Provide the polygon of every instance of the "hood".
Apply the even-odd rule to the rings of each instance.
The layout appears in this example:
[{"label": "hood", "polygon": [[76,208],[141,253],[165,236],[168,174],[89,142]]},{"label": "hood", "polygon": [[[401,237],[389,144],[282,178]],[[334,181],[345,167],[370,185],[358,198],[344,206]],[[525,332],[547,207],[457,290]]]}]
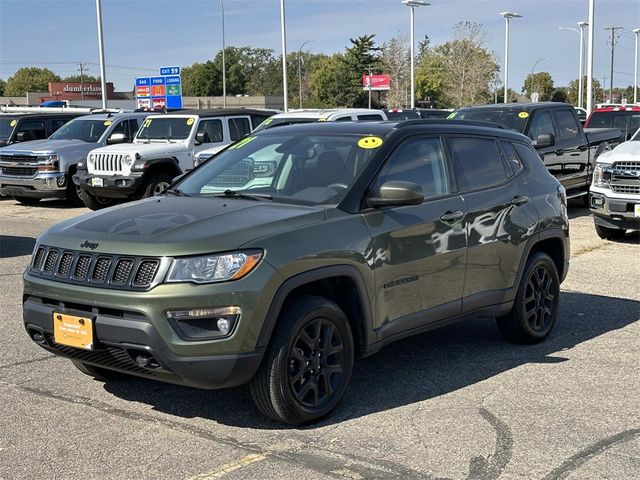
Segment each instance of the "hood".
[{"label": "hood", "polygon": [[90,143],[79,140],[54,140],[45,139],[41,140],[37,140],[12,144],[10,147],[5,148],[4,153],[14,153],[14,152],[22,154],[45,153],[61,153],[67,151],[85,149],[87,152],[93,149],[99,144],[95,143]]},{"label": "hood", "polygon": [[58,224],[45,231],[37,241],[46,245],[82,251],[81,245],[85,243],[98,244],[93,251],[102,253],[159,256],[172,256],[231,251],[238,249],[255,239],[296,229],[302,226],[322,222],[325,218],[324,208],[273,203],[269,200],[254,200],[235,198],[200,198],[161,196],[130,203],[83,215]]},{"label": "hood", "polygon": [[598,157],[597,162],[611,164],[618,161],[633,161],[640,162],[640,141],[629,141],[621,143],[612,150],[602,154]]},{"label": "hood", "polygon": [[183,141],[174,141],[173,143],[163,142],[139,143],[127,143],[112,145],[97,149],[92,152],[95,153],[133,154],[138,153],[142,158],[149,157],[155,158],[161,156],[172,155],[179,151],[185,150],[185,146]]}]

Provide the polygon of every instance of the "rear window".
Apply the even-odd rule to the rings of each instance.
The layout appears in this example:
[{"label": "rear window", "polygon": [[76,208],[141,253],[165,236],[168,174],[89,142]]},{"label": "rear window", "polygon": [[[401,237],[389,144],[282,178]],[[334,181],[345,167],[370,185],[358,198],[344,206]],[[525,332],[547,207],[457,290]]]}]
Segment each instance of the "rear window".
[{"label": "rear window", "polygon": [[529,116],[528,112],[521,112],[510,109],[492,109],[480,108],[474,109],[460,110],[450,115],[449,118],[460,120],[465,120],[482,121],[501,124],[501,125],[519,132],[523,132],[526,124],[527,119]]},{"label": "rear window", "polygon": [[402,121],[416,119],[421,119],[420,115],[414,111],[404,111],[400,112],[385,112],[389,120],[398,121]]},{"label": "rear window", "polygon": [[610,112],[594,112],[589,119],[588,128],[619,128],[628,139],[640,126],[640,111],[612,111]]}]

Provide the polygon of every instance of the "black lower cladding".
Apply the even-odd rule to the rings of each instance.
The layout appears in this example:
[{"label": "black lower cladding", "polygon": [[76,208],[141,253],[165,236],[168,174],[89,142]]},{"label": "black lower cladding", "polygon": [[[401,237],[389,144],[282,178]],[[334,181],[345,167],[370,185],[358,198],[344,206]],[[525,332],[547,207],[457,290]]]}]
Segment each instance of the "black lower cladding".
[{"label": "black lower cladding", "polygon": [[[221,355],[195,356],[179,356],[174,353],[160,336],[151,323],[139,315],[133,317],[125,311],[110,311],[108,315],[95,308],[84,308],[80,305],[67,306],[49,304],[47,299],[27,295],[23,303],[23,313],[25,326],[30,335],[41,347],[63,356],[106,368],[162,381],[206,389],[227,388],[245,383],[252,378],[262,359],[264,349],[244,353]],[[53,341],[53,312],[94,317],[95,350],[79,349],[58,344]],[[135,359],[139,354],[151,355],[161,368],[144,368],[136,363]],[[44,338],[40,342],[34,337],[34,333],[40,333]]]},{"label": "black lower cladding", "polygon": [[[101,197],[116,198],[126,198],[137,192],[144,180],[143,174],[127,176],[116,176],[96,175],[90,174],[85,171],[78,171],[73,177],[73,182],[93,195]],[[102,186],[95,186],[92,182],[93,177],[102,179]]]}]

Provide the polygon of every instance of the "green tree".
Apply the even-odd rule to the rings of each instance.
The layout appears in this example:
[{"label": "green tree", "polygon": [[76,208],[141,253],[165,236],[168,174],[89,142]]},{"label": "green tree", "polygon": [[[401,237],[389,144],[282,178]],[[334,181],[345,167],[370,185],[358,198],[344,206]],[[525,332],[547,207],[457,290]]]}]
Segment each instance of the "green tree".
[{"label": "green tree", "polygon": [[4,96],[4,91],[6,87],[6,82],[2,79],[0,79],[0,96]]},{"label": "green tree", "polygon": [[526,78],[521,92],[525,94],[530,98],[535,91],[539,94],[539,101],[547,101],[551,99],[551,96],[554,90],[554,83],[551,76],[548,72],[538,72],[533,74],[529,74]]},{"label": "green tree", "polygon": [[445,70],[442,56],[427,48],[420,55],[416,69],[416,76],[415,80],[416,94],[417,99],[430,101],[432,105],[436,105],[440,106],[445,104],[444,97],[445,83]]},{"label": "green tree", "polygon": [[[567,102],[577,107],[578,101],[578,95],[579,87],[577,79],[570,82],[567,88]],[[595,78],[593,78],[593,99],[594,103],[599,102],[603,97],[603,90],[599,81]],[[587,104],[587,76],[583,76],[583,95],[582,104],[583,106]]]},{"label": "green tree", "polygon": [[351,47],[347,48],[342,58],[344,62],[346,77],[342,87],[345,89],[344,102],[348,107],[366,107],[368,104],[368,92],[363,91],[362,80],[362,75],[370,71],[374,74],[380,72],[381,67],[380,48],[375,45],[375,34],[371,34],[350,39]]},{"label": "green tree", "polygon": [[551,93],[550,100],[553,102],[562,102],[566,103],[568,99],[567,94],[565,90],[561,88],[558,88]]},{"label": "green tree", "polygon": [[222,73],[211,60],[204,63],[194,63],[193,65],[182,68],[182,87],[184,96],[207,96],[222,95],[222,90],[221,86],[222,78]]},{"label": "green tree", "polygon": [[60,81],[60,77],[49,69],[36,67],[24,67],[19,69],[7,80],[4,94],[7,96],[20,96],[24,95],[28,92],[43,92],[48,91],[48,84],[51,82],[56,82]]},{"label": "green tree", "polygon": [[326,107],[340,107],[349,106],[347,102],[348,98],[346,90],[344,86],[349,79],[351,74],[347,69],[347,65],[341,52],[334,55],[320,59],[310,76],[310,85],[313,98],[312,105],[319,108]]},{"label": "green tree", "polygon": [[[77,75],[73,75],[65,77],[61,80],[64,82],[78,83],[81,82],[81,77],[78,73]],[[89,75],[83,75],[82,80],[85,83],[100,83],[100,77],[97,77]]]}]

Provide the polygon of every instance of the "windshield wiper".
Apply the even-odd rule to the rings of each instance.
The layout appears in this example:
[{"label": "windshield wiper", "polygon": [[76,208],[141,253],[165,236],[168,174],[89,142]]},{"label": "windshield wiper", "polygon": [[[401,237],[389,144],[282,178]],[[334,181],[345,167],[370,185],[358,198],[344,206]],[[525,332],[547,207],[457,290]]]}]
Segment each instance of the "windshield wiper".
[{"label": "windshield wiper", "polygon": [[238,191],[228,189],[223,192],[215,193],[211,196],[219,197],[232,198],[240,198],[256,200],[263,199],[273,199],[273,196],[270,194],[261,194],[257,193],[253,194],[245,193]]},{"label": "windshield wiper", "polygon": [[185,193],[181,190],[177,188],[169,188],[171,189],[167,189],[162,193],[170,193],[177,196],[184,196],[186,197],[191,196]]}]

